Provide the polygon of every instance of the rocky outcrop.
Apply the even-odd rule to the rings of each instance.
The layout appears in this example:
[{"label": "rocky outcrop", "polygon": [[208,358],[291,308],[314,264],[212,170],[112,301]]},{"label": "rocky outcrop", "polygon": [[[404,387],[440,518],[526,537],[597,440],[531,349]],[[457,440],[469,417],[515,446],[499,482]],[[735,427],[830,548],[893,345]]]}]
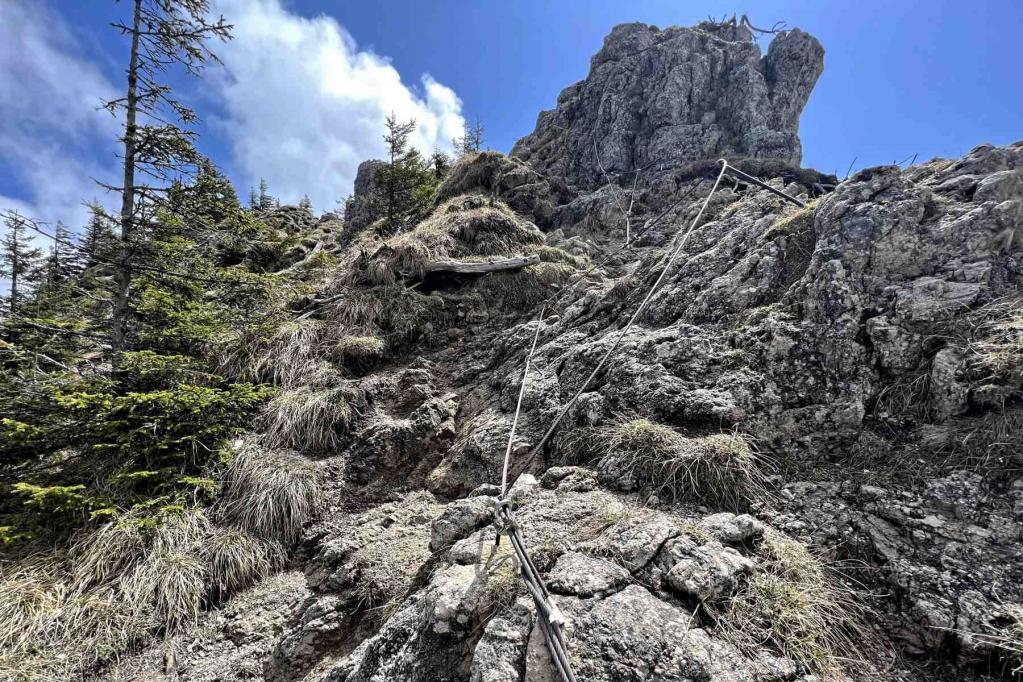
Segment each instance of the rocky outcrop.
[{"label": "rocky outcrop", "polygon": [[[502,461],[518,399],[526,350],[537,339],[511,453],[519,464],[606,353],[658,274],[679,230],[693,219],[714,182],[703,155],[733,153],[756,157],[746,168],[808,204],[800,209],[755,186],[732,182],[718,190],[645,313],[511,491],[514,513],[538,570],[565,616],[568,650],[580,680],[775,682],[860,679],[912,681],[979,680],[1016,666],[1023,628],[1023,461],[1023,144],[979,146],[961,159],[865,169],[842,182],[798,167],[797,116],[820,70],[821,47],[800,31],[778,34],[763,60],[745,25],[706,24],[690,29],[619,26],[596,57],[588,80],[569,89],[511,159],[490,152],[461,159],[439,189],[438,212],[486,204],[503,216],[492,231],[468,221],[463,228],[402,235],[406,258],[423,249],[511,248],[525,226],[542,261],[535,271],[381,286],[343,271],[342,333],[358,311],[407,316],[380,333],[395,344],[375,363],[345,368],[344,379],[365,396],[338,446],[316,453],[328,500],[319,520],[307,528],[297,556],[305,571],[302,589],[254,588],[251,619],[229,613],[204,634],[181,634],[172,644],[195,679],[207,679],[217,656],[270,680],[531,682],[557,680],[507,541],[497,542],[494,514]],[[619,174],[673,149],[692,162],[630,186],[576,192],[602,182],[599,165]],[[706,494],[706,480],[742,463],[747,495]],[[626,196],[634,224],[649,227],[628,249],[619,249]],[[645,451],[621,436],[624,423],[659,437]],[[134,660],[118,670],[153,670],[153,650]],[[564,297],[537,322],[538,304],[557,291]],[[367,259],[348,258],[338,267],[367,267]],[[566,271],[580,279],[575,289],[563,289]],[[593,163],[591,129],[601,162]]]},{"label": "rocky outcrop", "polygon": [[802,155],[797,122],[823,67],[823,49],[815,38],[797,29],[777,34],[763,58],[748,24],[705,22],[693,28],[671,27],[663,30],[641,23],[617,25],[605,39],[603,48],[592,58],[588,77],[562,91],[555,109],[540,113],[534,132],[518,141],[511,154],[526,161],[544,175],[563,177],[572,185],[590,189],[607,181],[604,172],[628,186],[636,169],[650,169],[723,156],[742,156],[776,158],[798,165]]},{"label": "rocky outcrop", "polygon": [[[517,490],[519,521],[527,528],[539,564],[549,571],[550,588],[571,622],[567,641],[582,680],[673,680],[700,679],[719,682],[762,679],[813,680],[785,657],[764,655],[752,662],[734,645],[713,632],[692,607],[705,598],[725,599],[739,588],[739,577],[760,569],[751,544],[742,549],[726,547],[682,516],[639,510],[625,500],[603,491],[573,492],[567,479],[548,489],[525,476]],[[535,610],[513,570],[506,545],[494,546],[490,514],[494,499],[473,497],[450,504],[433,524],[431,547],[438,557],[425,582],[393,609],[379,629],[346,656],[322,666],[324,680],[347,681],[384,679],[419,680],[548,680],[555,674],[535,626]],[[395,557],[386,538],[407,533],[416,514],[405,513],[384,531],[372,530],[373,524],[355,526],[356,533],[371,531],[382,546],[373,550],[377,562],[387,566]],[[303,617],[284,641],[307,638],[320,621]],[[358,566],[360,561],[350,558],[337,565]],[[718,517],[712,526],[736,525]]]},{"label": "rocky outcrop", "polygon": [[382,216],[380,208],[375,200],[376,194],[376,176],[379,170],[386,166],[386,162],[379,160],[367,160],[359,164],[354,184],[353,193],[345,205],[345,240],[350,241],[356,235]]},{"label": "rocky outcrop", "polygon": [[454,165],[437,190],[436,201],[440,203],[468,192],[485,193],[500,199],[521,215],[531,218],[539,227],[547,227],[552,223],[557,206],[571,197],[570,193],[563,185],[542,176],[523,162],[493,151],[486,151],[467,156]]}]

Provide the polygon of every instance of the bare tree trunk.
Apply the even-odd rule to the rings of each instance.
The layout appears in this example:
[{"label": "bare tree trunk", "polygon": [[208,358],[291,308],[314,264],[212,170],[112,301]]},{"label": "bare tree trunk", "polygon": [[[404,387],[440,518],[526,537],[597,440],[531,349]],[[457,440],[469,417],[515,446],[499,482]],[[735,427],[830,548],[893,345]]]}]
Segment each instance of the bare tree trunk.
[{"label": "bare tree trunk", "polygon": [[12,260],[10,294],[10,314],[12,318],[16,313],[18,294],[18,272],[20,264],[16,255]]},{"label": "bare tree trunk", "polygon": [[135,0],[134,4],[132,37],[128,76],[124,146],[124,174],[122,192],[122,203],[120,215],[121,241],[116,278],[113,306],[111,344],[115,353],[124,349],[128,314],[131,279],[131,251],[134,234],[135,187],[134,183],[137,130],[137,99],[140,21],[142,0]]}]

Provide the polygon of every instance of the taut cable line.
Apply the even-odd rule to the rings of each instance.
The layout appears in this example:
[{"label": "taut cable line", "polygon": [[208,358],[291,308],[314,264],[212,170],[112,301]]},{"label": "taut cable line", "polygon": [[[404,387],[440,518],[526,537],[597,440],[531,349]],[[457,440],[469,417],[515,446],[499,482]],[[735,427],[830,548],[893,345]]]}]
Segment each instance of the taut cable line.
[{"label": "taut cable line", "polygon": [[[536,347],[545,312],[548,306],[545,302],[538,317],[531,346],[527,354],[514,416],[503,462],[501,492],[495,507],[496,544],[500,542],[501,534],[507,534],[519,566],[519,572],[537,608],[538,623],[555,667],[564,682],[576,682],[564,640],[563,628],[567,621],[552,598],[528,553],[519,527],[513,516],[512,503],[509,497],[509,489],[541,450],[582,394],[617,350],[662,283],[704,214],[723,177],[730,167],[725,159],[720,159],[721,168],[710,191],[687,229],[675,235],[678,241],[653,284],[611,346],[565,406],[559,412],[538,443],[532,447],[517,473],[509,479],[513,444],[527,382],[529,369]],[[680,203],[681,199],[643,226],[645,231],[650,228]],[[747,175],[749,180],[778,194],[780,192]],[[781,193],[786,198],[801,206],[801,202]],[[739,172],[740,178],[747,174]]]},{"label": "taut cable line", "polygon": [[565,406],[561,409],[537,444],[531,448],[524,462],[518,467],[518,471],[511,479],[511,485],[530,464],[553,434],[561,422],[619,347],[658,289],[687,242],[689,237],[704,214],[726,171],[729,167],[725,159],[720,159],[721,169],[711,189],[696,216],[682,235],[667,261],[662,268],[661,272],[627,323],[611,346]]}]

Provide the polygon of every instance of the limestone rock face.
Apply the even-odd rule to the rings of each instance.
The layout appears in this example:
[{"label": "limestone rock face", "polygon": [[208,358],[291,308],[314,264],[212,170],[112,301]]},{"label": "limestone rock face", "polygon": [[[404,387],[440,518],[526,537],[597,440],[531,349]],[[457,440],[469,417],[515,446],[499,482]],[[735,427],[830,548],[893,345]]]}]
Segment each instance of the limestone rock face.
[{"label": "limestone rock face", "polygon": [[345,204],[345,234],[348,239],[364,229],[380,217],[377,210],[372,201],[375,187],[375,178],[378,171],[386,165],[384,161],[372,159],[362,162],[358,167],[352,195]]},{"label": "limestone rock face", "polygon": [[572,185],[588,188],[605,183],[604,170],[614,178],[654,164],[671,165],[725,155],[776,158],[798,165],[802,152],[797,130],[800,115],[823,68],[824,49],[814,37],[797,29],[778,33],[763,57],[751,30],[743,25],[706,22],[692,28],[672,27],[662,30],[642,23],[620,24],[605,38],[603,47],[592,59],[588,77],[562,91],[555,109],[540,113],[534,132],[518,141],[511,154],[526,161],[543,174],[563,177]]}]

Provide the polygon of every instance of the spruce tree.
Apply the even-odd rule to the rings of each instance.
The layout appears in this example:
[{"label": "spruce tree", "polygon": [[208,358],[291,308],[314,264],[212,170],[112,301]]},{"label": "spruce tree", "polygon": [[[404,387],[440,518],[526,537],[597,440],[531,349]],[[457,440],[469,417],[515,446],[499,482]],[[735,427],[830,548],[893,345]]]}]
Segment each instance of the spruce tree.
[{"label": "spruce tree", "polygon": [[71,279],[77,274],[78,268],[76,257],[78,250],[73,241],[73,235],[62,222],[58,221],[54,229],[54,234],[49,252],[41,268],[40,282],[51,288],[55,287]]},{"label": "spruce tree", "polygon": [[110,261],[113,255],[117,238],[113,226],[113,221],[99,203],[93,203],[89,205],[91,217],[85,228],[78,250],[79,268],[85,270]]},{"label": "spruce tree", "polygon": [[439,150],[435,149],[431,157],[432,170],[436,179],[439,181],[447,174],[451,164],[451,160],[446,154]]},{"label": "spruce tree", "polygon": [[400,231],[404,225],[419,218],[428,205],[437,182],[436,176],[417,149],[409,147],[409,139],[416,126],[414,119],[401,124],[393,113],[386,120],[387,131],[383,137],[388,149],[388,163],[377,172],[376,184],[388,231],[395,233]]},{"label": "spruce tree", "polygon": [[4,220],[6,231],[0,246],[0,276],[9,280],[10,288],[8,310],[12,317],[16,315],[21,305],[21,299],[27,294],[28,286],[38,271],[43,251],[32,245],[28,231],[28,220],[14,211],[6,215]]},{"label": "spruce tree", "polygon": [[455,154],[459,158],[471,153],[478,153],[482,149],[484,138],[484,128],[479,117],[477,115],[474,125],[466,127],[465,131],[462,137],[458,137],[451,139]]},{"label": "spruce tree", "polygon": [[257,208],[261,211],[268,211],[273,209],[275,204],[275,199],[269,194],[267,181],[261,177],[259,186],[258,203]]},{"label": "spruce tree", "polygon": [[209,0],[133,0],[130,23],[115,23],[114,27],[131,38],[125,95],[104,104],[111,113],[123,113],[125,122],[121,140],[123,147],[123,181],[121,187],[112,187],[121,193],[120,229],[111,331],[111,346],[115,353],[125,349],[134,260],[145,230],[169,188],[160,184],[191,173],[198,159],[193,147],[194,133],[183,128],[196,122],[197,115],[173,96],[165,78],[169,67],[179,66],[188,74],[199,75],[207,63],[219,61],[206,42],[211,39],[229,40],[231,27],[222,18],[209,20]]}]

